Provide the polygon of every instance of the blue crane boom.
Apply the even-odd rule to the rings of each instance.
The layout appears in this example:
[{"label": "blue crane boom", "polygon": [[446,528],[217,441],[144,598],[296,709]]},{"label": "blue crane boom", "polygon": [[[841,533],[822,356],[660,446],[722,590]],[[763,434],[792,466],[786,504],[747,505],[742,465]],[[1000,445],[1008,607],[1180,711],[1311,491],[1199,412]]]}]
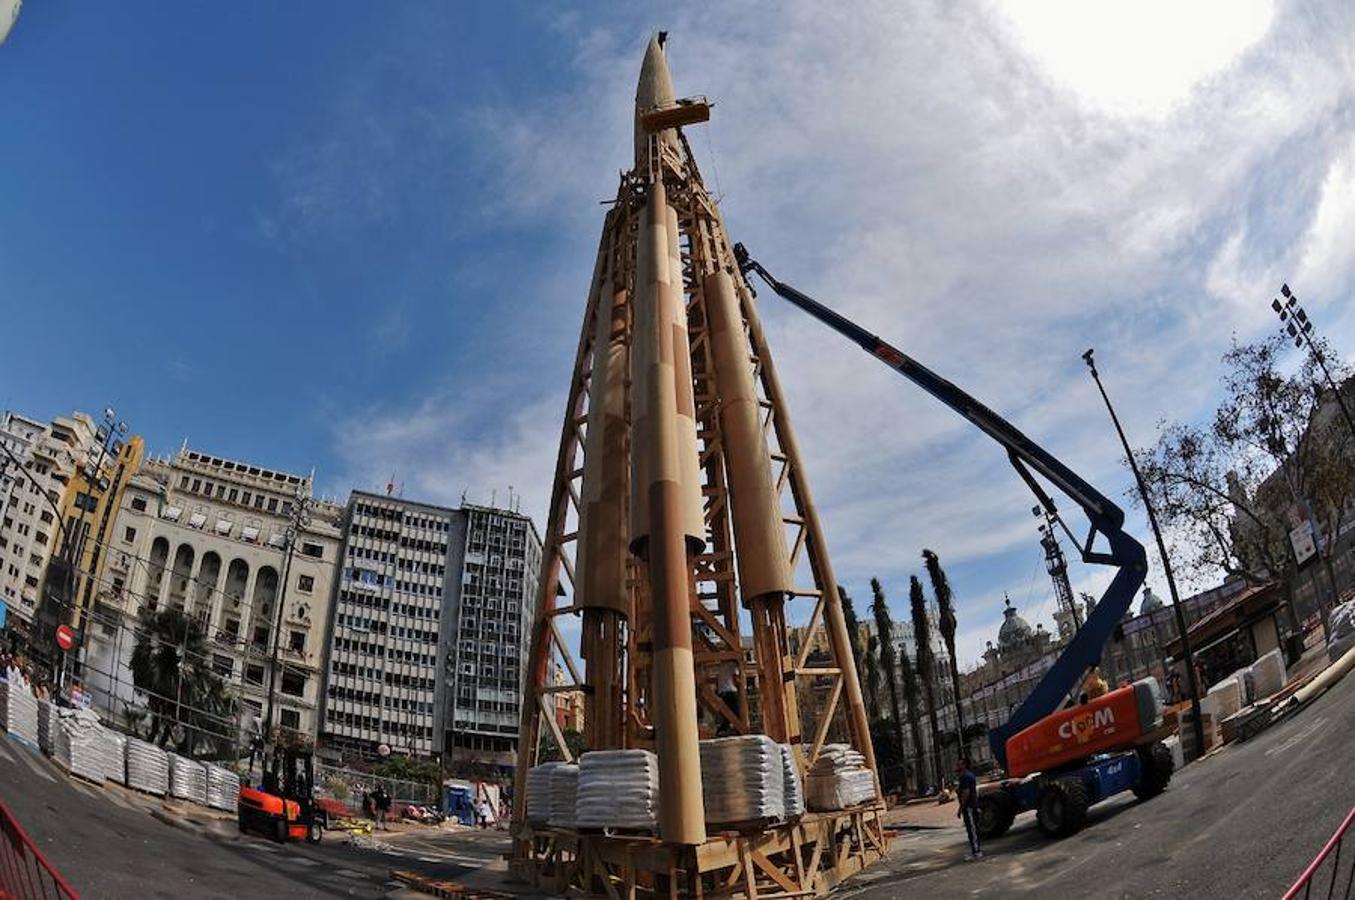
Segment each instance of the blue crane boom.
[{"label": "blue crane boom", "polygon": [[[1049,513],[1076,544],[1083,562],[1114,567],[1118,569],[1091,614],[1024,702],[1012,714],[1005,724],[989,731],[989,743],[999,766],[1007,768],[1006,739],[1057,710],[1091,667],[1099,663],[1104,648],[1146,577],[1146,556],[1143,546],[1123,529],[1124,513],[1117,505],[1026,435],[965,391],[874,334],[793,287],[777,280],[739,244],[734,248],[739,267],[752,290],[750,274],[757,274],[776,294],[849,339],[976,426],[1006,449],[1010,463]],[[1053,500],[1031,472],[1037,473],[1081,508],[1090,523],[1086,539],[1079,542],[1059,516]],[[1105,538],[1106,550],[1093,549],[1098,534]]]}]

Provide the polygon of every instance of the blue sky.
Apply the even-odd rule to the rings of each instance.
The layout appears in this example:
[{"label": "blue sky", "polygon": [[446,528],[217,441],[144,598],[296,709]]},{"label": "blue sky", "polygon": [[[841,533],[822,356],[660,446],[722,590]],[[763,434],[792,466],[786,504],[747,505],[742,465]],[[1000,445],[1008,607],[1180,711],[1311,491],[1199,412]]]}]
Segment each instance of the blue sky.
[{"label": "blue sky", "polygon": [[[633,83],[649,30],[665,26],[678,90],[714,98],[715,118],[690,139],[733,232],[782,277],[846,311],[975,392],[1116,498],[1129,484],[1079,353],[1092,345],[1134,440],[1148,444],[1158,420],[1200,418],[1216,397],[1217,360],[1233,333],[1248,339],[1270,330],[1269,295],[1287,279],[1345,354],[1355,352],[1355,14],[1342,2],[1289,7],[1264,2],[1095,4],[919,3],[741,5],[657,14],[656,7],[422,3],[28,4],[0,56],[0,340],[0,405],[43,417],[112,403],[158,453],[179,444],[317,476],[324,493],[381,487],[393,472],[409,497],[439,502],[504,500],[510,484],[540,522],[601,209],[627,160]],[[861,602],[879,574],[900,612],[923,545],[940,553],[959,595],[962,658],[972,659],[995,629],[1005,589],[1033,620],[1053,610],[1026,495],[995,447],[842,341],[764,299],[763,308],[840,575]],[[1075,568],[1075,588],[1098,589],[1103,573]]]}]

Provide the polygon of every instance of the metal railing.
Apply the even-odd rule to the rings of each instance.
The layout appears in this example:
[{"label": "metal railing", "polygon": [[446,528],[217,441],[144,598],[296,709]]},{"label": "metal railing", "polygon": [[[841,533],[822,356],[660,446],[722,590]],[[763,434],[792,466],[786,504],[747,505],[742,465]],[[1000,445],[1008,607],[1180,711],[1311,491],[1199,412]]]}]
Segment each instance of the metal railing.
[{"label": "metal railing", "polygon": [[[1355,808],[1352,809],[1330,839],[1293,885],[1284,895],[1283,900],[1292,900],[1299,897],[1308,899],[1315,884],[1321,896],[1330,900],[1334,897],[1350,898],[1355,875],[1355,852],[1348,853],[1344,871],[1341,856],[1343,840],[1347,832],[1355,822]],[[1322,871],[1330,860],[1330,877]],[[1344,874],[1344,888],[1342,894],[1337,892]],[[1326,886],[1325,894],[1320,893],[1324,882]]]},{"label": "metal railing", "polygon": [[5,804],[0,801],[0,898],[22,900],[37,898],[66,898],[78,900],[78,894],[50,863],[24,831]]}]

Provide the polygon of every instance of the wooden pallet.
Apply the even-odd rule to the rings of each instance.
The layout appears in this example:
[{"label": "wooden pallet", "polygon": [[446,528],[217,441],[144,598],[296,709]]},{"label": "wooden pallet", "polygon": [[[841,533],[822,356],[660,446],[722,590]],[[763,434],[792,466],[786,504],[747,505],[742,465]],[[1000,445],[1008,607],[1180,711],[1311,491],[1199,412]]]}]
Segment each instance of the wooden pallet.
[{"label": "wooden pallet", "polygon": [[432,896],[457,900],[518,900],[512,894],[482,889],[469,888],[456,882],[437,879],[414,872],[403,870],[393,870],[391,874],[394,879],[414,889]]},{"label": "wooden pallet", "polygon": [[538,889],[553,893],[621,900],[691,897],[709,900],[728,898],[780,898],[821,896],[852,875],[885,856],[889,838],[880,821],[878,805],[851,810],[806,814],[796,821],[745,832],[722,830],[695,847],[668,845],[651,836],[625,836],[571,833],[557,828],[543,832],[525,828],[515,837],[533,852],[510,861],[510,875]]}]

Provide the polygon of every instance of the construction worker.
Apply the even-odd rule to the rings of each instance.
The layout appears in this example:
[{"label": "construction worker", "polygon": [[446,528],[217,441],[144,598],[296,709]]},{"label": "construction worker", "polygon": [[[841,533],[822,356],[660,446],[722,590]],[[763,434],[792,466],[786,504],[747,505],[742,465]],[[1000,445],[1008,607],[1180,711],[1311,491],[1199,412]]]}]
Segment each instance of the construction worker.
[{"label": "construction worker", "polygon": [[957,784],[957,798],[958,804],[957,815],[964,823],[969,843],[970,853],[967,858],[971,860],[982,858],[978,821],[977,779],[971,767],[970,760],[962,755],[956,762]]},{"label": "construction worker", "polygon": [[1088,675],[1085,684],[1086,693],[1088,700],[1093,700],[1102,696],[1108,692],[1108,685],[1101,675],[1098,667],[1093,667]]}]

